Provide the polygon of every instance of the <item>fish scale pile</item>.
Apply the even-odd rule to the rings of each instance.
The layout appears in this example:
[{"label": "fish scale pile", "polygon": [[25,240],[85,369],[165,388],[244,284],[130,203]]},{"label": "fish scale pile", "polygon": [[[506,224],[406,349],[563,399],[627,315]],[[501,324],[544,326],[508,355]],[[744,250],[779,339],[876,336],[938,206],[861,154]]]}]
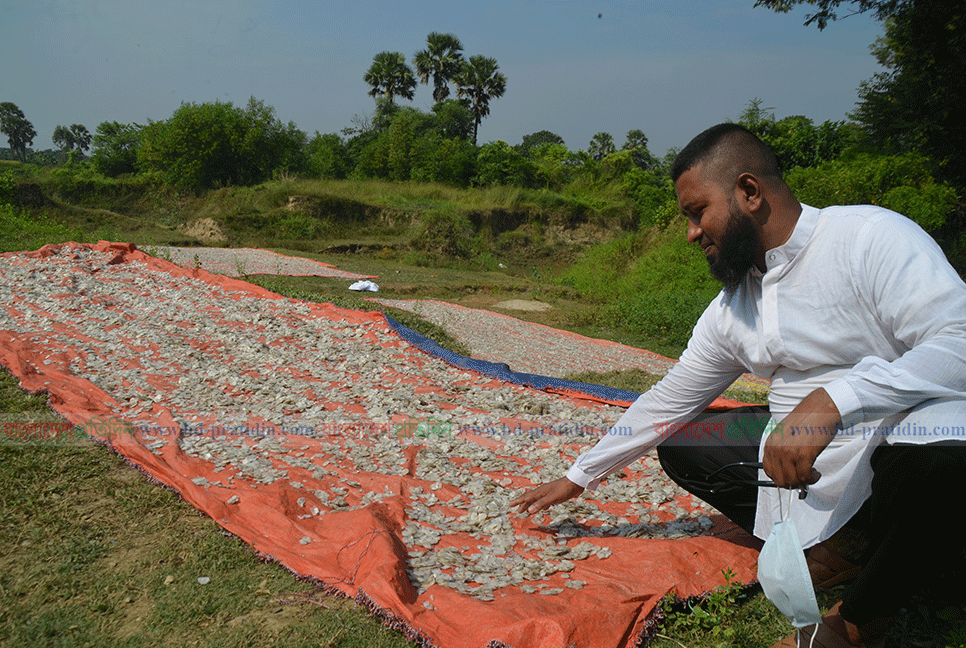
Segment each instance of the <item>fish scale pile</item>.
[{"label": "fish scale pile", "polygon": [[[516,528],[508,503],[523,490],[561,476],[593,436],[566,430],[606,432],[623,411],[619,408],[587,403],[507,384],[461,370],[416,350],[381,323],[318,318],[309,304],[286,299],[270,299],[151,269],[137,260],[110,265],[114,253],[65,248],[42,260],[16,256],[0,257],[0,327],[50,349],[73,349],[68,369],[115,397],[114,415],[133,424],[156,454],[172,437],[153,433],[160,407],[167,408],[179,426],[178,442],[185,453],[211,463],[220,480],[196,479],[201,485],[230,488],[237,479],[255,485],[287,479],[292,467],[311,472],[311,484],[289,480],[290,487],[304,490],[301,519],[357,508],[397,493],[364,485],[362,475],[409,475],[403,540],[409,551],[409,577],[420,593],[435,583],[487,601],[503,586],[550,595],[585,584],[572,576],[576,562],[610,556],[602,537],[668,538],[704,534],[711,527],[707,508],[694,502],[663,476],[652,455],[628,467],[628,479],[610,478],[589,498],[558,505],[542,533],[526,533]],[[296,432],[288,436],[213,432],[251,429]],[[499,443],[482,443],[470,437],[483,434]],[[408,458],[415,449],[414,475]]]}]

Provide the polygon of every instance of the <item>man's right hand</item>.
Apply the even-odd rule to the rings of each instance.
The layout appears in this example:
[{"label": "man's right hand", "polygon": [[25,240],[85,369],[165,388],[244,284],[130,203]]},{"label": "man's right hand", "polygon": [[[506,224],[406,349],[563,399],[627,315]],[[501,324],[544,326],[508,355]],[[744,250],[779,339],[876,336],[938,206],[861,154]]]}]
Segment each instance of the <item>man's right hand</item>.
[{"label": "man's right hand", "polygon": [[529,515],[546,509],[553,505],[569,500],[583,492],[584,488],[563,477],[552,482],[545,484],[518,497],[510,503],[510,507],[519,507],[519,512]]}]

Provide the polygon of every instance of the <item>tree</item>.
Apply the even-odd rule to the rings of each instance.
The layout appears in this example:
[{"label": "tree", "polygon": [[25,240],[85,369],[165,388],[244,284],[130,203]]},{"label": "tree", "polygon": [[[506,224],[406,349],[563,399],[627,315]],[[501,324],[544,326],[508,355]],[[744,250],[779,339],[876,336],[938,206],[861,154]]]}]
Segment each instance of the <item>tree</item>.
[{"label": "tree", "polygon": [[92,138],[85,126],[78,124],[72,124],[69,129],[65,126],[59,125],[55,128],[52,138],[53,143],[65,153],[75,150],[79,150],[82,153],[89,149]]},{"label": "tree", "polygon": [[560,136],[548,130],[543,130],[538,132],[526,135],[522,138],[522,142],[516,147],[519,153],[526,157],[531,157],[532,150],[545,144],[554,144],[565,145],[564,139]]},{"label": "tree", "polygon": [[638,129],[631,129],[627,134],[622,150],[631,151],[631,157],[635,165],[640,168],[646,170],[655,165],[656,161],[648,149],[648,140],[644,132]]},{"label": "tree", "polygon": [[[837,11],[843,0],[755,0],[755,7],[762,6],[773,10],[779,13],[786,13],[799,4],[809,4],[814,5],[819,9],[816,13],[807,15],[804,25],[808,26],[815,23],[820,30],[824,30],[829,21],[835,21],[839,19]],[[879,19],[886,19],[895,11],[898,6],[909,0],[844,0],[852,7],[852,11],[843,17],[874,11]]]},{"label": "tree", "polygon": [[960,111],[966,99],[966,10],[961,2],[929,1],[907,2],[898,7],[885,23],[885,35],[877,40],[873,52],[881,65],[887,69],[862,84],[859,90],[859,101],[852,117],[863,127],[872,144],[890,153],[920,151],[938,162],[938,176],[961,188],[966,188],[966,161],[962,158],[966,145],[966,127]]},{"label": "tree", "polygon": [[73,149],[73,145],[72,136],[68,128],[59,124],[53,131],[52,140],[55,146],[65,153]]},{"label": "tree", "polygon": [[604,132],[598,132],[593,137],[588,148],[588,152],[595,161],[601,161],[608,155],[616,151],[612,136],[608,133]]},{"label": "tree", "polygon": [[417,83],[412,70],[406,63],[405,57],[402,53],[385,51],[375,55],[372,65],[364,76],[365,82],[372,86],[368,94],[375,98],[384,97],[391,104],[396,96],[401,96],[412,101]]},{"label": "tree", "polygon": [[239,141],[233,142],[235,153],[239,160],[240,174],[240,184],[253,184],[269,178],[277,171],[286,171],[295,172],[304,168],[304,155],[307,139],[305,133],[301,131],[293,121],[284,124],[277,118],[274,107],[268,105],[252,96],[241,115],[242,119],[242,135]]},{"label": "tree", "polygon": [[316,132],[314,137],[309,141],[306,148],[307,156],[307,168],[312,175],[323,178],[333,178],[342,179],[347,176],[349,169],[348,151],[345,144],[337,134],[331,133],[322,135]]},{"label": "tree", "polygon": [[575,176],[582,164],[579,156],[569,151],[563,143],[552,143],[548,142],[532,148],[527,156],[535,168],[535,175],[536,185],[549,189],[558,190],[574,181]]},{"label": "tree", "polygon": [[434,101],[438,103],[446,99],[449,95],[448,84],[460,70],[463,60],[461,52],[463,48],[459,39],[451,34],[442,34],[433,31],[427,38],[427,48],[416,53],[413,62],[420,80],[423,84],[429,84],[431,77],[434,88],[433,93]]},{"label": "tree", "polygon": [[105,121],[98,126],[92,139],[93,151],[91,158],[91,163],[95,170],[109,177],[116,177],[122,174],[135,172],[137,163],[137,151],[141,141],[141,127],[137,124],[122,124],[116,121],[110,122]]},{"label": "tree", "polygon": [[738,121],[765,142],[775,153],[783,172],[798,167],[811,167],[836,158],[847,148],[855,143],[857,127],[843,121],[837,122],[827,121],[816,127],[811,119],[800,115],[790,116],[777,121],[771,108],[762,108],[762,99],[756,98],[750,101]]},{"label": "tree", "polygon": [[916,222],[930,233],[937,233],[944,225],[949,214],[953,213],[956,203],[956,192],[947,184],[935,182],[927,159],[919,153],[912,152],[899,155],[857,153],[847,159],[831,160],[811,168],[799,167],[786,174],[786,180],[797,198],[804,203],[821,208],[835,204],[876,204],[901,213]]},{"label": "tree", "polygon": [[9,146],[12,152],[20,156],[21,161],[26,162],[26,150],[32,143],[36,133],[31,123],[26,119],[24,114],[18,106],[11,102],[1,102],[0,107],[0,131],[8,137]]},{"label": "tree", "polygon": [[78,124],[72,124],[70,128],[73,138],[74,144],[74,148],[80,150],[82,153],[88,151],[90,147],[92,139],[91,135],[85,126]]},{"label": "tree", "polygon": [[477,159],[477,174],[473,182],[479,186],[502,185],[511,185],[525,187],[532,186],[536,172],[536,168],[534,164],[501,139],[480,147]]},{"label": "tree", "polygon": [[248,185],[263,181],[279,170],[297,170],[304,165],[305,134],[298,130],[293,121],[284,126],[275,116],[273,108],[252,97],[245,109],[221,102],[199,104],[183,103],[168,121],[151,123],[143,129],[143,142],[138,151],[139,161],[161,172],[167,183],[196,191],[221,185]]},{"label": "tree", "polygon": [[[876,41],[872,53],[887,70],[864,82],[860,88],[858,106],[851,116],[863,127],[872,144],[892,153],[921,151],[938,162],[938,175],[961,188],[966,187],[966,162],[961,155],[966,142],[966,125],[958,113],[966,99],[966,8],[960,0],[857,0],[850,15],[870,11],[885,24],[885,35]],[[784,13],[795,5],[806,3],[816,6],[819,11],[807,17],[806,26],[815,22],[820,30],[839,17],[836,11],[843,0],[758,0],[756,4]]]},{"label": "tree", "polygon": [[499,70],[496,59],[480,55],[476,55],[463,62],[460,71],[454,79],[458,87],[458,95],[469,100],[469,108],[474,117],[473,143],[476,144],[478,136],[478,128],[481,120],[489,114],[489,101],[504,95],[506,87],[506,77]]},{"label": "tree", "polygon": [[436,116],[437,129],[443,137],[467,140],[473,132],[474,126],[474,117],[469,108],[467,99],[449,99],[437,103],[432,109]]}]

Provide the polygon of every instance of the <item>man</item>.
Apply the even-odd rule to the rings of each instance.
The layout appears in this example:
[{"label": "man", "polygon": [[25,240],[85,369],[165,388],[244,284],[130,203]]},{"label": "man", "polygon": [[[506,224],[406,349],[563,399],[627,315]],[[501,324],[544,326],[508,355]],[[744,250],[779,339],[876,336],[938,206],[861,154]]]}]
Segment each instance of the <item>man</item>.
[{"label": "man", "polygon": [[[870,544],[862,559],[862,570],[820,629],[860,646],[879,643],[887,623],[909,597],[961,556],[963,541],[941,530],[923,547],[922,524],[941,525],[961,475],[966,474],[966,287],[933,240],[911,221],[889,210],[868,206],[816,209],[800,204],[782,178],[775,155],[754,134],[735,124],[720,124],[699,135],[678,155],[671,172],[682,213],[688,218],[688,241],[699,244],[723,290],[702,315],[680,360],[667,375],[629,408],[617,425],[634,430],[632,435],[608,435],[578,459],[564,477],[525,494],[512,503],[529,514],[574,497],[656,446],[663,466],[673,479],[763,539],[782,515],[793,517],[804,549],[826,540],[847,523],[864,524]],[[771,380],[768,429],[744,429],[747,440],[724,439],[716,445],[667,439],[660,432],[693,420],[745,370]],[[781,488],[809,487],[807,498],[791,500],[777,488],[722,489],[708,476],[721,465],[760,460],[766,476]],[[833,646],[836,636],[820,638]],[[758,479],[757,471],[739,477]]]}]

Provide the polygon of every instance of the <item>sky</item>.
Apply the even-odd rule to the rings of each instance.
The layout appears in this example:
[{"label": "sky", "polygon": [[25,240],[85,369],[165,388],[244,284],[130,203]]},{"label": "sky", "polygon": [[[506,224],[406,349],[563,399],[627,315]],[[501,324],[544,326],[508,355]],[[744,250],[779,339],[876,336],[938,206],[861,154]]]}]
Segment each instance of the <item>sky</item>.
[{"label": "sky", "polygon": [[[783,15],[754,5],[754,0],[509,0],[466,2],[439,0],[0,0],[0,101],[17,103],[37,132],[33,149],[54,148],[51,137],[56,125],[84,124],[93,135],[100,122],[144,123],[168,119],[181,104],[225,101],[244,106],[252,96],[275,108],[279,120],[293,122],[308,134],[341,132],[357,116],[371,116],[375,105],[363,77],[377,52],[402,51],[410,62],[430,32],[452,33],[462,41],[465,56],[480,54],[496,59],[507,80],[505,96],[492,101],[479,130],[479,143],[501,140],[517,145],[524,135],[547,129],[561,136],[571,150],[585,149],[596,132],[610,132],[619,148],[631,128],[645,132],[652,153],[660,156],[715,123],[737,119],[755,97],[778,118],[803,114],[816,122],[845,119],[854,108],[860,83],[881,70],[869,49],[883,29],[870,15],[855,15],[830,24],[824,31],[804,24],[807,7]],[[429,112],[432,106],[431,87],[420,84],[413,101],[398,101]]]}]

